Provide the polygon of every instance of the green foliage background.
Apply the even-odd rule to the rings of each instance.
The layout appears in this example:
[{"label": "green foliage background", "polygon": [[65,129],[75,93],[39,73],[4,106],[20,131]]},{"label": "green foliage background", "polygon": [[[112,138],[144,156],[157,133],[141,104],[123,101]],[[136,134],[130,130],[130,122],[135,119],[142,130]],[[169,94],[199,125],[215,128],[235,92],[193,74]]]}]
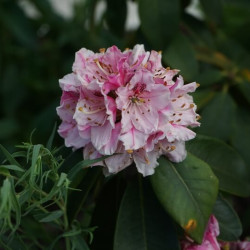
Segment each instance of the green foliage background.
[{"label": "green foliage background", "polygon": [[[107,8],[97,22],[95,17],[98,0],[80,0],[75,3],[73,17],[67,20],[55,12],[48,0],[26,0],[38,10],[39,14],[36,18],[29,17],[20,6],[20,0],[0,0],[0,142],[13,153],[13,146],[27,140],[32,130],[37,129],[33,136],[33,141],[45,144],[57,119],[55,109],[59,104],[61,92],[58,83],[58,79],[70,72],[75,52],[83,47],[97,51],[101,48],[117,45],[121,50],[139,43],[145,44],[147,50],[162,50],[164,65],[179,69],[187,82],[196,81],[201,85],[194,95],[201,118],[201,127],[195,131],[202,135],[187,145],[190,155],[184,166],[196,165],[198,160],[209,165],[219,180],[220,195],[215,204],[214,211],[224,227],[222,238],[226,240],[236,240],[241,232],[237,215],[231,210],[233,205],[243,223],[243,238],[250,235],[250,198],[237,198],[227,193],[243,197],[249,197],[250,167],[250,32],[248,32],[250,23],[250,2],[246,0],[199,0],[199,7],[203,14],[203,18],[197,18],[184,11],[191,1],[185,0],[137,0],[141,24],[137,30],[125,31],[125,23],[127,12],[127,0],[105,0]],[[119,229],[113,236],[117,218],[130,209],[130,204],[136,203],[140,194],[131,192],[133,186],[139,185],[141,190],[148,190],[148,184],[133,183],[127,188],[121,204],[121,198],[126,185],[123,177],[107,182],[96,170],[88,171],[73,182],[73,188],[86,190],[84,194],[71,193],[71,206],[68,213],[72,221],[85,209],[90,215],[84,215],[84,223],[86,227],[98,225],[100,229],[91,245],[93,249],[101,249],[101,242],[107,244],[106,249],[110,249],[114,238],[115,249],[133,249],[123,244]],[[165,200],[172,197],[163,197],[158,178],[160,171],[166,171],[160,168],[151,181],[153,188],[164,207],[180,225],[187,218],[174,215],[175,207],[169,208]],[[81,158],[81,152],[76,152],[66,160],[61,170],[51,163],[55,172],[54,178],[59,181],[63,172],[67,173]],[[31,144],[30,149],[34,155],[29,155],[32,168],[32,160],[37,163],[37,156],[45,157],[47,151],[43,147]],[[145,203],[153,206],[144,212],[150,214],[150,209],[161,209],[149,199],[156,200],[149,195]],[[1,179],[1,186],[10,191],[15,183]],[[110,218],[110,223],[103,218],[99,206],[108,214],[112,210],[114,217]],[[24,171],[13,167],[24,163],[8,163],[7,171]],[[73,241],[77,248],[78,244],[83,245],[78,233],[66,237],[75,237]],[[54,210],[54,219],[63,218],[63,210]],[[36,182],[26,176],[23,180],[33,187]],[[105,201],[100,198],[94,203],[92,198],[101,193],[105,197]],[[58,147],[64,143],[57,135],[54,144]],[[199,242],[202,230],[191,235]],[[160,246],[156,248],[149,242],[149,249],[165,249]],[[75,231],[84,229],[71,223]],[[122,230],[129,230],[129,226],[124,222]],[[57,201],[57,195],[54,189],[52,200]],[[188,178],[187,172],[181,173],[182,179]],[[227,213],[227,218],[233,218],[227,222],[222,213]],[[141,221],[140,217],[130,217],[134,221]],[[62,155],[68,155],[70,151],[64,150]],[[170,229],[158,224],[166,232]],[[34,202],[39,197],[29,197]],[[126,207],[119,210],[119,203]],[[66,199],[65,192],[59,198]],[[30,225],[37,227],[35,223],[29,221]],[[168,165],[171,171],[171,163],[163,163]],[[211,205],[216,197],[211,197]],[[118,190],[116,194],[112,193],[113,189]],[[108,230],[101,229],[104,224]],[[230,228],[233,220],[235,227]],[[2,154],[0,158],[4,159],[6,155]],[[70,176],[65,176],[66,183]],[[162,173],[168,176],[172,173]],[[21,215],[16,215],[17,221]],[[110,205],[104,204],[108,200]],[[44,216],[37,221],[44,220]],[[218,138],[211,139],[205,136]],[[92,215],[94,219],[90,223]],[[6,177],[6,166],[4,172]]]}]

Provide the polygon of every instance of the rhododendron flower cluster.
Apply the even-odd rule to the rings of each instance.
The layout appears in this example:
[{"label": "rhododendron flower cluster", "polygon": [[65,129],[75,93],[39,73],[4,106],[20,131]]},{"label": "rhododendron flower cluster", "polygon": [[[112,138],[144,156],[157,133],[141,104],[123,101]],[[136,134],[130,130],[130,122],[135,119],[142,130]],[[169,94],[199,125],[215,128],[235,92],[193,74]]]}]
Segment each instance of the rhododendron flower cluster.
[{"label": "rhododendron flower cluster", "polygon": [[95,159],[105,155],[114,155],[97,164],[104,166],[106,173],[117,173],[134,162],[139,172],[146,176],[154,173],[154,168],[158,165],[157,160],[160,155],[166,155],[171,161],[180,162],[186,157],[185,142],[195,137],[195,133],[187,127],[199,126],[198,117],[193,99],[188,93],[195,91],[198,85],[194,82],[185,85],[182,76],[178,75],[179,70],[162,67],[161,53],[154,51],[145,51],[143,45],[137,45],[132,49],[127,49],[122,52],[115,46],[106,49],[100,49],[100,53],[95,53],[84,48],[77,52],[73,66],[73,72],[63,77],[59,82],[63,92],[57,112],[62,121],[58,131],[65,140],[65,145],[74,149],[84,148],[83,153],[85,159]]}]

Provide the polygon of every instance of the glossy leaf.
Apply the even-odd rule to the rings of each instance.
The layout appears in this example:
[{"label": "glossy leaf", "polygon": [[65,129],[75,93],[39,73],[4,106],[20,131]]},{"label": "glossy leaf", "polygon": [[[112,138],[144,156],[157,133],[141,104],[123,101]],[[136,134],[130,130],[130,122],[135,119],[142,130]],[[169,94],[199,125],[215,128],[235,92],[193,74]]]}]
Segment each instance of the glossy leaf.
[{"label": "glossy leaf", "polygon": [[179,0],[172,1],[170,0],[156,0],[152,1],[148,0],[139,0],[139,11],[141,22],[141,27],[144,34],[148,41],[153,45],[154,49],[159,50],[165,49],[167,45],[166,41],[169,41],[177,31],[179,22],[180,15],[180,11],[179,9],[180,5]]},{"label": "glossy leaf", "polygon": [[240,220],[238,216],[230,204],[220,195],[219,195],[216,201],[213,212],[219,223],[220,232],[219,237],[220,240],[227,241],[237,241],[240,236],[242,233],[242,228]]},{"label": "glossy leaf", "polygon": [[195,57],[195,53],[190,42],[189,41],[184,35],[178,34],[173,40],[169,46],[167,50],[165,50],[163,54],[163,58],[164,62],[171,66],[170,67],[179,69],[181,70],[180,74],[186,79],[184,80],[193,80],[194,78],[198,73],[198,65],[197,61]]},{"label": "glossy leaf", "polygon": [[[245,81],[241,82],[239,85],[238,83],[238,87],[246,99],[249,103],[250,105],[250,81]],[[250,75],[250,71],[248,74]]]},{"label": "glossy leaf", "polygon": [[219,188],[224,191],[237,195],[242,196],[250,196],[249,170],[240,156],[235,150],[223,142],[217,139],[204,136],[197,136],[197,138],[187,143],[187,150],[210,165],[213,171],[219,180]]},{"label": "glossy leaf", "polygon": [[107,0],[107,8],[106,17],[107,23],[108,25],[111,30],[112,31],[119,36],[123,36],[124,35],[125,21],[126,21],[127,9],[126,0],[122,0],[116,1],[118,0]]},{"label": "glossy leaf", "polygon": [[203,108],[204,107],[212,100],[216,93],[217,92],[212,91],[209,89],[198,89],[196,92],[192,93],[193,99],[194,97],[194,102],[195,102],[198,108],[198,110]]},{"label": "glossy leaf", "polygon": [[149,186],[145,185],[145,180],[139,182],[137,181],[129,185],[124,195],[120,208],[117,221],[114,245],[114,250],[155,250],[164,250],[179,249],[177,237],[171,220],[161,207]]},{"label": "glossy leaf", "polygon": [[200,128],[197,129],[197,132],[202,134],[219,138],[224,140],[228,140],[232,133],[234,118],[235,110],[236,106],[231,96],[227,93],[218,93],[215,97],[204,109],[201,114],[202,118]]},{"label": "glossy leaf", "polygon": [[207,69],[209,70],[205,70],[200,74],[196,77],[196,82],[198,82],[201,86],[202,87],[206,87],[214,84],[222,80],[223,79],[223,75],[222,71],[215,69]]},{"label": "glossy leaf", "polygon": [[222,17],[222,1],[220,0],[212,0],[208,1],[204,0],[200,0],[201,5],[206,15],[209,20],[210,21],[214,23],[219,23],[221,21]]},{"label": "glossy leaf", "polygon": [[159,161],[159,165],[156,169],[155,174],[151,176],[152,185],[156,195],[165,209],[192,238],[199,243],[201,243],[205,229],[215,201],[217,196],[218,186],[218,181],[207,163],[190,154],[189,154],[183,162],[176,164],[169,161],[162,156]]},{"label": "glossy leaf", "polygon": [[[250,121],[250,117],[249,110],[241,108],[237,108],[237,119],[236,119],[232,137],[232,144],[238,151],[241,155],[245,161],[246,165],[249,169],[250,161],[250,156],[249,152],[250,144],[250,125],[249,127]],[[248,169],[249,175],[250,173],[250,169],[249,171]]]},{"label": "glossy leaf", "polygon": [[121,177],[121,175],[119,175],[111,179],[102,187],[96,203],[95,209],[92,216],[91,223],[92,226],[98,225],[97,229],[95,230],[94,235],[93,241],[91,245],[91,249],[99,250],[108,249],[113,249],[114,236],[117,217],[121,201],[126,187],[126,183]]}]

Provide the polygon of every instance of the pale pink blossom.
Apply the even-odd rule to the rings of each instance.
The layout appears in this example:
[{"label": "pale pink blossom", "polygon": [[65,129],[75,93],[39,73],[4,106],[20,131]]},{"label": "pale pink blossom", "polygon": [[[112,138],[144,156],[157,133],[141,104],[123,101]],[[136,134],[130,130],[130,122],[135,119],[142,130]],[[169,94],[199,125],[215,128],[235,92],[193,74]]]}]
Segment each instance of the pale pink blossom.
[{"label": "pale pink blossom", "polygon": [[182,76],[177,76],[179,70],[164,69],[161,62],[161,53],[154,51],[145,51],[144,45],[137,45],[132,49],[127,49],[123,52],[115,46],[106,49],[100,49],[99,54],[84,48],[77,52],[71,73],[59,80],[59,84],[63,91],[60,105],[56,110],[62,121],[58,131],[65,140],[65,145],[76,149],[84,147],[84,159],[95,159],[104,155],[114,155],[97,164],[104,166],[105,173],[117,173],[134,162],[138,171],[145,176],[153,174],[158,164],[157,160],[162,154],[175,162],[181,162],[186,156],[185,141],[195,138],[195,133],[188,127],[200,126],[197,120],[196,107],[189,93],[195,91],[197,83],[184,84]]}]

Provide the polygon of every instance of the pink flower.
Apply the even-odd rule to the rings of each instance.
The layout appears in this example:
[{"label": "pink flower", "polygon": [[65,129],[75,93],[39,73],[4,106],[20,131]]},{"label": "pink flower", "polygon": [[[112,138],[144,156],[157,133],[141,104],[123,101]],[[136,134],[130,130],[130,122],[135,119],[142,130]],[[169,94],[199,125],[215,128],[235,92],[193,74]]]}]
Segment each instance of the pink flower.
[{"label": "pink flower", "polygon": [[205,233],[203,239],[202,244],[198,245],[197,243],[192,242],[192,240],[188,238],[182,241],[181,244],[183,250],[220,250],[220,246],[218,242],[216,237],[219,235],[219,226],[217,221],[214,215],[211,215],[210,219],[209,219]]},{"label": "pink flower", "polygon": [[84,159],[95,159],[103,155],[114,155],[98,164],[104,166],[105,173],[117,173],[134,162],[138,171],[145,176],[153,174],[158,164],[157,159],[163,155],[176,162],[182,161],[186,157],[185,142],[195,137],[195,133],[188,128],[200,125],[197,121],[196,107],[189,93],[196,89],[196,82],[185,85],[181,76],[177,77],[179,70],[164,69],[161,62],[161,54],[155,51],[145,51],[143,45],[136,45],[132,50],[128,49],[122,52],[115,45],[106,50],[101,48],[99,53],[95,53],[84,48],[77,52],[73,66],[73,73],[67,75],[59,80],[63,93],[57,112],[62,121],[58,131],[65,140],[65,145],[76,149],[84,147]]},{"label": "pink flower", "polygon": [[221,249],[239,250],[250,250],[250,241],[238,241],[234,242],[220,242]]}]

